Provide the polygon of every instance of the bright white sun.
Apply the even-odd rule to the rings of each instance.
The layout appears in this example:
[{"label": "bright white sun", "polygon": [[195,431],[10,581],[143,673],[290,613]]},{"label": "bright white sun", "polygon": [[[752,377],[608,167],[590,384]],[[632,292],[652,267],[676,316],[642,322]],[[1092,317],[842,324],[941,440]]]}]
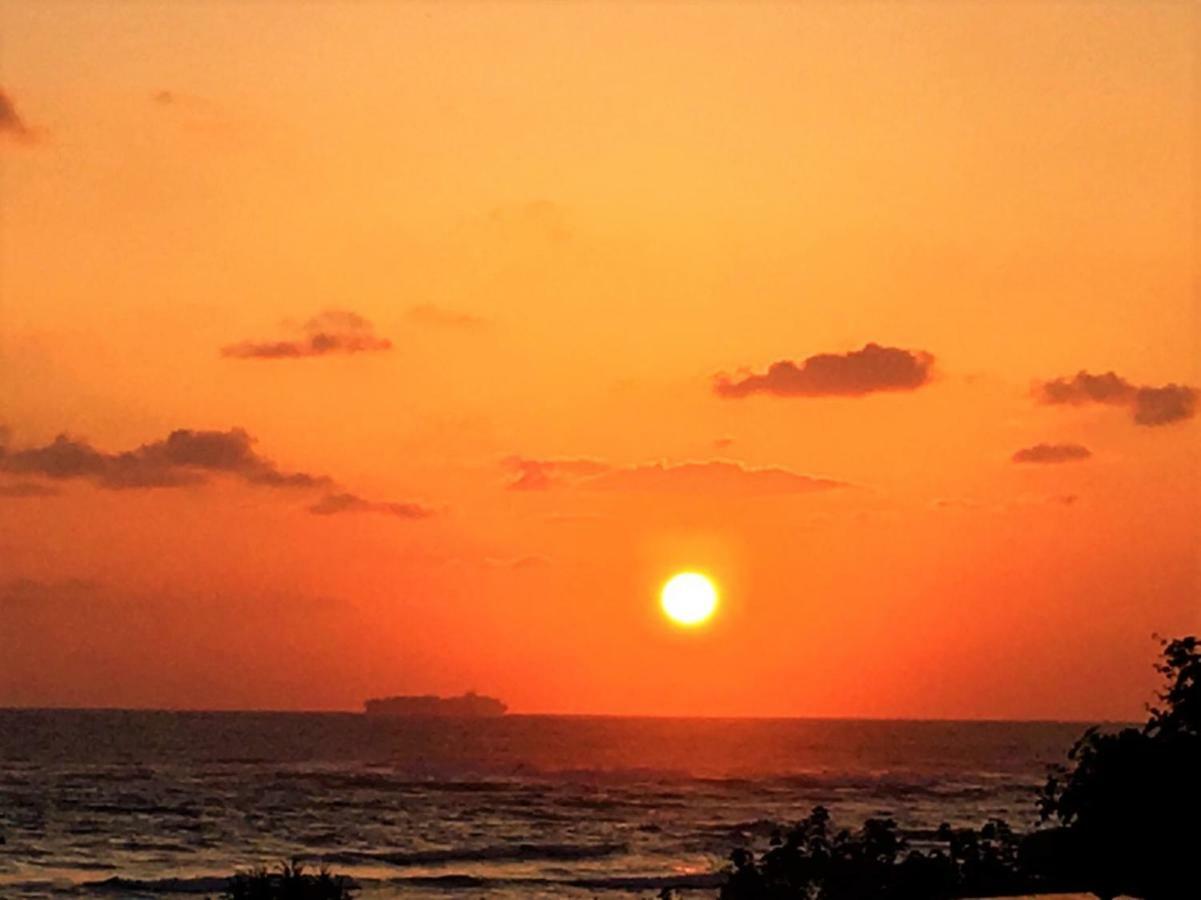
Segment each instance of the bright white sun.
[{"label": "bright white sun", "polygon": [[665,615],[675,623],[685,626],[697,626],[708,620],[715,612],[718,602],[718,597],[716,589],[711,581],[703,575],[691,572],[686,572],[675,575],[667,581],[661,592],[660,603]]}]

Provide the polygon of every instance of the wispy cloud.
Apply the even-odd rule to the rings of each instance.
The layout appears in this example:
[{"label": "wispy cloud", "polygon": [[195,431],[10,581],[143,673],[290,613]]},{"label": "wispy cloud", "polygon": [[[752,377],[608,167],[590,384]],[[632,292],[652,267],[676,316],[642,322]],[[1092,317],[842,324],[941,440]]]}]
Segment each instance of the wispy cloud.
[{"label": "wispy cloud", "polygon": [[1197,413],[1198,389],[1189,386],[1172,383],[1158,387],[1136,385],[1112,371],[1097,376],[1082,370],[1070,378],[1059,378],[1040,384],[1035,393],[1040,402],[1050,405],[1070,405],[1101,404],[1130,408],[1132,420],[1140,426],[1160,426],[1192,418]]},{"label": "wispy cloud", "polygon": [[497,569],[505,569],[518,571],[543,568],[552,564],[549,557],[539,554],[529,554],[515,557],[484,557],[482,563],[485,567]]},{"label": "wispy cloud", "polygon": [[722,374],[715,379],[714,390],[720,396],[727,398],[740,398],[760,393],[788,397],[815,397],[832,396],[857,397],[877,392],[914,390],[929,382],[935,357],[924,351],[912,351],[870,343],[859,350],[841,354],[828,353],[811,356],[799,363],[787,360],[775,362],[762,374],[747,373],[738,377]]},{"label": "wispy cloud", "polygon": [[0,497],[15,499],[54,496],[58,494],[58,489],[38,482],[20,481],[0,484]]},{"label": "wispy cloud", "polygon": [[1011,457],[1014,463],[1060,463],[1085,460],[1092,456],[1091,451],[1083,445],[1068,443],[1056,444],[1041,443],[1018,450]]},{"label": "wispy cloud", "polygon": [[257,341],[245,341],[222,347],[221,356],[238,359],[269,360],[307,358],[331,355],[386,351],[392,348],[392,341],[375,335],[373,326],[367,319],[353,312],[330,310],[314,316],[302,326],[303,336],[293,340]]},{"label": "wispy cloud", "polygon": [[578,459],[550,460],[535,460],[517,457],[506,461],[506,465],[518,474],[508,487],[515,490],[545,490],[560,486],[568,486],[599,491],[712,494],[731,493],[764,495],[814,492],[848,486],[845,482],[797,473],[778,467],[754,468],[726,460],[690,461],[678,463],[657,462],[633,466],[615,467],[593,460]]},{"label": "wispy cloud", "polygon": [[309,513],[326,516],[347,513],[378,513],[404,519],[425,519],[435,514],[431,508],[413,502],[392,502],[370,501],[350,493],[328,494],[308,508]]},{"label": "wispy cloud", "polygon": [[545,490],[567,480],[573,480],[599,474],[610,468],[606,463],[590,459],[533,459],[516,456],[505,459],[503,465],[515,473],[515,479],[507,486],[513,490]]},{"label": "wispy cloud", "polygon": [[615,469],[597,476],[585,485],[591,489],[642,492],[774,494],[809,493],[848,486],[845,482],[802,474],[776,467],[752,468],[731,461],[713,460],[675,464],[657,463]]},{"label": "wispy cloud", "polygon": [[410,308],[407,313],[407,319],[415,324],[437,328],[450,329],[466,331],[479,331],[485,329],[489,324],[488,320],[478,315],[446,309],[432,304],[422,304]]},{"label": "wispy cloud", "polygon": [[4,89],[0,88],[0,137],[5,137],[18,142],[33,142],[37,137],[37,132],[28,125],[17,110],[14,102],[10,96]]}]

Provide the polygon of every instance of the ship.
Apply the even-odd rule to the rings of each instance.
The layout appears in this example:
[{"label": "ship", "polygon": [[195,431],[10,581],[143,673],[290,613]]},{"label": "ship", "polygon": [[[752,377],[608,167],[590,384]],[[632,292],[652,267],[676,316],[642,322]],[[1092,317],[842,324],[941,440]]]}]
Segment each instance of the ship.
[{"label": "ship", "polygon": [[364,705],[364,714],[372,716],[467,718],[497,717],[505,714],[508,705],[497,699],[470,691],[461,696],[445,698],[433,695],[407,696],[396,696],[365,700]]}]

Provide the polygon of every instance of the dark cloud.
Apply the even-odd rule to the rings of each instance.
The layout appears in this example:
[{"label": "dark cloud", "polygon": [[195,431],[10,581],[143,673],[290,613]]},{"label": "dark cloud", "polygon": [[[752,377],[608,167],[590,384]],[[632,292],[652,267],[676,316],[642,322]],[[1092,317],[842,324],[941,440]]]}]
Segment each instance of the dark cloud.
[{"label": "dark cloud", "polygon": [[172,91],[166,90],[159,90],[152,95],[152,101],[158,104],[165,105],[173,105],[176,101],[176,96]]},{"label": "dark cloud", "polygon": [[0,484],[0,497],[9,498],[25,498],[55,496],[59,493],[55,488],[36,482],[13,482],[11,483]]},{"label": "dark cloud", "polygon": [[220,355],[231,358],[269,360],[303,358],[339,354],[348,354],[389,350],[393,346],[390,340],[376,336],[372,324],[354,312],[331,310],[318,314],[303,325],[304,336],[293,340],[267,341],[245,341],[223,347]]},{"label": "dark cloud", "polygon": [[19,114],[13,101],[6,91],[0,88],[0,136],[5,136],[20,141],[33,141],[36,136],[34,130],[30,128]]},{"label": "dark cloud", "polygon": [[1191,387],[1174,384],[1169,384],[1161,387],[1141,387],[1137,390],[1134,400],[1133,417],[1136,424],[1147,426],[1163,425],[1191,418],[1196,414],[1198,391]]},{"label": "dark cloud", "polygon": [[510,457],[503,462],[505,466],[514,471],[516,478],[507,486],[513,490],[545,490],[567,480],[596,475],[609,469],[608,465],[598,461],[586,459],[537,460],[518,457]]},{"label": "dark cloud", "polygon": [[1124,405],[1130,402],[1136,392],[1136,387],[1112,371],[1099,375],[1095,375],[1081,371],[1071,379],[1061,378],[1044,383],[1041,387],[1041,399],[1046,404],[1066,404],[1079,405],[1089,403]]},{"label": "dark cloud", "polygon": [[717,377],[714,388],[719,397],[738,398],[760,393],[782,396],[816,397],[825,396],[862,396],[873,392],[915,390],[930,381],[934,357],[923,351],[912,351],[869,343],[859,350],[841,354],[820,354],[809,357],[799,364],[786,360],[773,363],[764,374],[748,374],[738,379],[724,374]]},{"label": "dark cloud", "polygon": [[299,472],[281,471],[275,463],[253,450],[253,439],[241,428],[226,431],[174,430],[166,439],[144,444],[132,450],[110,453],[98,450],[84,440],[61,434],[44,446],[15,451],[0,446],[0,470],[15,474],[39,476],[57,480],[84,479],[106,489],[174,487],[205,482],[209,474],[226,474],[256,485],[307,488],[326,486],[331,483],[328,477]]},{"label": "dark cloud", "polygon": [[1169,384],[1160,387],[1135,385],[1112,371],[1097,376],[1082,370],[1070,378],[1060,378],[1042,383],[1036,391],[1041,403],[1053,405],[1080,405],[1094,403],[1129,407],[1134,423],[1145,426],[1159,426],[1191,418],[1196,414],[1198,390],[1185,385]]},{"label": "dark cloud", "polygon": [[738,463],[722,460],[687,462],[677,464],[657,463],[625,467],[614,467],[591,460],[535,460],[515,458],[506,462],[520,474],[508,487],[518,490],[543,490],[562,485],[568,485],[592,490],[613,491],[709,494],[722,492],[746,494],[776,494],[809,492],[847,486],[842,482],[800,474],[779,468],[748,468]]},{"label": "dark cloud", "polygon": [[488,324],[488,320],[477,315],[449,310],[430,304],[422,304],[408,309],[407,317],[410,321],[421,325],[441,328],[456,329],[467,331],[477,331],[486,328]]},{"label": "dark cloud", "polygon": [[434,514],[433,510],[419,504],[410,502],[384,502],[370,501],[350,493],[327,494],[316,503],[308,507],[309,512],[318,515],[334,515],[344,513],[379,513],[405,519],[421,519],[430,517]]},{"label": "dark cloud", "polygon": [[1012,457],[1012,461],[1018,463],[1059,463],[1084,460],[1089,458],[1092,454],[1088,448],[1078,444],[1053,444],[1041,443],[1015,451]]}]

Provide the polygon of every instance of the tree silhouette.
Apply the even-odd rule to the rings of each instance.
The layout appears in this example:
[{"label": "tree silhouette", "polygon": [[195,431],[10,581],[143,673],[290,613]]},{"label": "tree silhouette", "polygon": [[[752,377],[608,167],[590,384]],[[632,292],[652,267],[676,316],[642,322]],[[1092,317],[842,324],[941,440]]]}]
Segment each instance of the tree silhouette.
[{"label": "tree silhouette", "polygon": [[979,829],[940,827],[921,849],[910,849],[891,819],[868,819],[859,831],[835,830],[828,811],[819,806],[787,832],[777,831],[761,858],[746,848],[734,849],[720,900],[928,900],[1055,891],[1089,891],[1106,900],[1124,894],[1151,900],[1184,900],[1201,894],[1201,648],[1195,636],[1162,642],[1162,660],[1156,667],[1166,681],[1144,727],[1116,730],[1088,729],[1069,752],[1069,766],[1054,768],[1038,797],[1044,828],[1019,837],[1002,820],[991,820]]},{"label": "tree silhouette", "polygon": [[1143,728],[1129,728],[1107,733],[1095,727],[1086,731],[1069,752],[1070,768],[1060,768],[1050,775],[1039,799],[1043,820],[1056,820],[1062,827],[1040,855],[1068,878],[1076,877],[1098,896],[1108,898],[1124,893],[1156,900],[1196,897],[1199,889],[1196,857],[1201,847],[1201,647],[1192,636],[1163,642],[1162,661],[1157,667],[1167,683]]}]

